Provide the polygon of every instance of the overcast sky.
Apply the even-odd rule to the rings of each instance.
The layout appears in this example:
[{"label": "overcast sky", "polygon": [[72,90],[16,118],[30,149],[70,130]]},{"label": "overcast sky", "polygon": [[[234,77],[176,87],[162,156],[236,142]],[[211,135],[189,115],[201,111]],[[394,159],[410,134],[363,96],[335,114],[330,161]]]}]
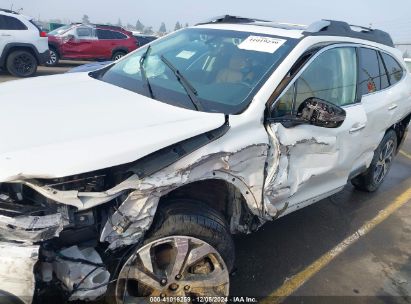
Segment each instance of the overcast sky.
[{"label": "overcast sky", "polygon": [[306,24],[319,19],[332,19],[348,21],[357,25],[372,25],[389,31],[393,35],[395,42],[411,42],[411,0],[345,0],[341,1],[325,0],[254,0],[250,1],[236,0],[102,0],[0,0],[0,8],[10,8],[12,4],[14,9],[23,8],[23,13],[42,19],[49,19],[56,18],[72,22],[81,21],[82,15],[87,14],[92,22],[101,23],[111,22],[116,24],[120,17],[123,24],[130,23],[134,25],[139,18],[144,25],[158,29],[163,20],[166,24],[168,29],[172,29],[177,21],[191,25],[214,16],[229,14],[302,24]]}]

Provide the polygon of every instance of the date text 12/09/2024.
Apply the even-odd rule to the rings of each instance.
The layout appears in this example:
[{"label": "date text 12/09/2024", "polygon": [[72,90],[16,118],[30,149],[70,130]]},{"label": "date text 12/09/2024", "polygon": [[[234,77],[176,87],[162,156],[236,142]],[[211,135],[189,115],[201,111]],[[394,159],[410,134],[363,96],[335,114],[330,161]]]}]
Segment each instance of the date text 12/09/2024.
[{"label": "date text 12/09/2024", "polygon": [[171,297],[165,296],[167,297],[150,297],[150,302],[153,303],[193,303],[191,302],[200,303],[257,303],[257,299],[253,297],[241,297],[243,296],[237,297],[200,297],[202,296],[196,297]]}]

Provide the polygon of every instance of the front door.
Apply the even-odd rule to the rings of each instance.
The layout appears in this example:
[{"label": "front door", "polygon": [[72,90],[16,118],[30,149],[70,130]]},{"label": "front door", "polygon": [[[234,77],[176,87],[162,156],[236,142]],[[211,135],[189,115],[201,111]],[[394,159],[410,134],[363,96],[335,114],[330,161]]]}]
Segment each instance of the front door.
[{"label": "front door", "polygon": [[90,26],[80,26],[74,30],[72,35],[69,35],[67,40],[63,43],[61,48],[63,55],[63,57],[67,58],[80,59],[94,59],[93,47],[93,43],[96,39],[95,32],[94,28]]},{"label": "front door", "polygon": [[266,126],[272,142],[272,150],[265,187],[265,201],[268,212],[273,216],[281,216],[328,196],[342,188],[352,174],[364,167],[361,156],[365,148],[362,144],[362,132],[367,122],[367,117],[362,104],[357,102],[357,56],[355,47],[330,46],[324,49],[307,63],[293,81],[273,105],[271,113],[271,118],[276,118],[280,121],[282,117],[295,116],[300,105],[309,98],[315,97],[327,101],[344,109],[346,113],[346,117],[342,125],[336,128],[319,127],[308,123],[289,127],[280,122],[270,123]]}]

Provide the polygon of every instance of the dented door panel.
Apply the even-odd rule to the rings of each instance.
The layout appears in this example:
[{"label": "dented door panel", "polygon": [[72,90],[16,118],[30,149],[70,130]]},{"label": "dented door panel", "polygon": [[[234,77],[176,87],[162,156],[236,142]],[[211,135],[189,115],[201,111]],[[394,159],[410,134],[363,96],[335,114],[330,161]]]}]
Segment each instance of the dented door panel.
[{"label": "dented door panel", "polygon": [[[344,122],[339,128],[323,128],[306,124],[290,128],[286,128],[278,122],[267,126],[272,144],[270,155],[273,159],[269,161],[272,173],[267,176],[264,192],[267,198],[266,202],[275,206],[277,210],[282,210],[286,206],[296,208],[295,206],[340,188],[345,185],[351,172],[370,162],[369,156],[363,159],[366,148],[362,143],[362,134],[349,132],[354,126],[366,124],[367,118],[361,104],[345,107],[346,117]],[[282,215],[291,212],[292,208]],[[274,214],[270,216],[279,216]]]}]

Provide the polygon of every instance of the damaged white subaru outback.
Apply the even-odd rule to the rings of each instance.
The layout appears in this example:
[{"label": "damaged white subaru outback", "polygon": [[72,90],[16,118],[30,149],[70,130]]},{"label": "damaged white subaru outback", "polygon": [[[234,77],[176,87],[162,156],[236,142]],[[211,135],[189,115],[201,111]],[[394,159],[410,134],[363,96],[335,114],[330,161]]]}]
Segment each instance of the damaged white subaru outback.
[{"label": "damaged white subaru outback", "polygon": [[179,297],[194,302],[201,296],[226,297],[229,293],[229,275],[235,261],[232,234],[254,232],[265,222],[276,219],[338,192],[349,182],[362,191],[375,191],[383,181],[406,134],[411,115],[411,76],[388,34],[379,30],[349,26],[346,22],[320,21],[307,27],[229,16],[225,16],[168,35],[97,71],[53,76],[11,82],[0,85],[2,139],[0,149],[0,295],[26,303],[49,303],[59,295],[64,300],[93,300],[104,297],[111,303],[159,302],[165,297]]}]

